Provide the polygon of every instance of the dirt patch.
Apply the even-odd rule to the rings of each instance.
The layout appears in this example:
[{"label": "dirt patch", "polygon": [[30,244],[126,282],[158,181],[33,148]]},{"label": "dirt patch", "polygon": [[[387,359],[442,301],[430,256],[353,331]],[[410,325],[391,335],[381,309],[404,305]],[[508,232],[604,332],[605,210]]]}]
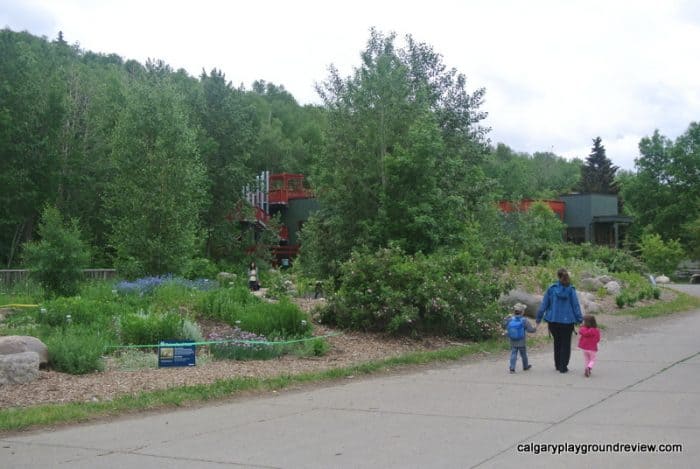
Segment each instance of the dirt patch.
[{"label": "dirt patch", "polygon": [[[239,361],[224,361],[206,360],[194,367],[178,368],[142,369],[135,371],[124,371],[116,369],[113,360],[107,360],[107,369],[103,372],[80,376],[71,375],[43,369],[38,380],[28,384],[12,385],[0,385],[0,408],[22,407],[51,403],[110,401],[117,396],[183,386],[212,383],[218,380],[240,377],[270,377],[282,374],[294,374],[319,371],[340,367],[345,367],[368,361],[392,357],[415,351],[437,350],[461,343],[446,338],[434,337],[420,339],[398,338],[380,334],[337,331],[320,324],[315,324],[315,334],[321,336],[336,333],[341,334],[327,338],[330,345],[330,353],[321,357],[301,357],[286,355],[273,360]],[[620,314],[614,304],[614,299],[602,306],[606,312],[597,315],[599,324],[603,329],[604,340],[637,332],[643,327],[648,327],[653,320],[642,320]],[[231,327],[213,322],[203,322],[202,327],[205,335],[212,332],[226,333]],[[298,302],[304,310],[309,311],[322,300],[303,299]],[[536,336],[548,335],[546,324],[542,323],[538,330]],[[675,294],[664,289],[664,300],[671,299]]]}]

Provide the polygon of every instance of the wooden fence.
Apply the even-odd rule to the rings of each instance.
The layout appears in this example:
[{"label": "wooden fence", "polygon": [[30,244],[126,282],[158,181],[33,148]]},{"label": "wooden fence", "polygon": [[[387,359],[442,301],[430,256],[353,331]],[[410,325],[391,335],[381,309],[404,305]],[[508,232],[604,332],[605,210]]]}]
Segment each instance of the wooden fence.
[{"label": "wooden fence", "polygon": [[[0,270],[0,284],[11,285],[27,279],[29,275],[29,270],[23,269],[8,269],[4,270]],[[116,274],[116,269],[84,269],[83,271],[86,279],[106,280],[115,278]]]}]

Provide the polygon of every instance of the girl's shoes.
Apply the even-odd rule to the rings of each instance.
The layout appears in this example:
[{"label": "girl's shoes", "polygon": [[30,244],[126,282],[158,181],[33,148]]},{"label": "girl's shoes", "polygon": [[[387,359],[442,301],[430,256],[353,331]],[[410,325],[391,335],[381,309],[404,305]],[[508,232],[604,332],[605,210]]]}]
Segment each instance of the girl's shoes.
[{"label": "girl's shoes", "polygon": [[586,373],[584,373],[586,377],[590,377],[591,373],[591,369],[590,367],[586,367],[585,372]]}]

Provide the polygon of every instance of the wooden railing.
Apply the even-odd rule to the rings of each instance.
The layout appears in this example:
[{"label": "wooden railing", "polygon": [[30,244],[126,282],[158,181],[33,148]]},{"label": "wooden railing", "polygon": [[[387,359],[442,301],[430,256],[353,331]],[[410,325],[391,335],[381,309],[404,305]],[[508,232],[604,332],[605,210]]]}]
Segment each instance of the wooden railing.
[{"label": "wooden railing", "polygon": [[[27,279],[29,275],[29,270],[25,269],[8,269],[4,270],[0,270],[0,284],[10,285]],[[84,269],[83,272],[87,279],[108,280],[116,277],[116,269]]]}]

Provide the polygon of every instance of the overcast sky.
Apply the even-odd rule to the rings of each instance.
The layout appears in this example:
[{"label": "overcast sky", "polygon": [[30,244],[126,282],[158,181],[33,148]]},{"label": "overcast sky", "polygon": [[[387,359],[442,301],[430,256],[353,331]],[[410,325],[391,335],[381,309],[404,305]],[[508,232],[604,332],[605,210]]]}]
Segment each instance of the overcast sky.
[{"label": "overcast sky", "polygon": [[656,130],[673,139],[685,131],[691,121],[700,121],[700,0],[621,1],[575,0],[374,1],[335,2],[327,0],[268,0],[263,2],[151,0],[0,0],[0,25],[54,39],[60,29],[68,42],[96,52],[116,53],[129,60],[162,59],[176,69],[183,68],[196,77],[204,69],[220,68],[235,85],[243,84],[248,88],[256,78],[283,85],[301,103],[320,103],[313,86],[327,77],[328,66],[334,63],[345,76],[358,64],[372,25],[384,33],[410,34],[443,55],[445,63],[466,75],[469,89],[487,88],[483,109],[489,113],[490,139],[522,152],[549,151],[568,157],[587,157],[594,137],[601,136],[609,158],[623,169],[633,169],[639,140]]}]

